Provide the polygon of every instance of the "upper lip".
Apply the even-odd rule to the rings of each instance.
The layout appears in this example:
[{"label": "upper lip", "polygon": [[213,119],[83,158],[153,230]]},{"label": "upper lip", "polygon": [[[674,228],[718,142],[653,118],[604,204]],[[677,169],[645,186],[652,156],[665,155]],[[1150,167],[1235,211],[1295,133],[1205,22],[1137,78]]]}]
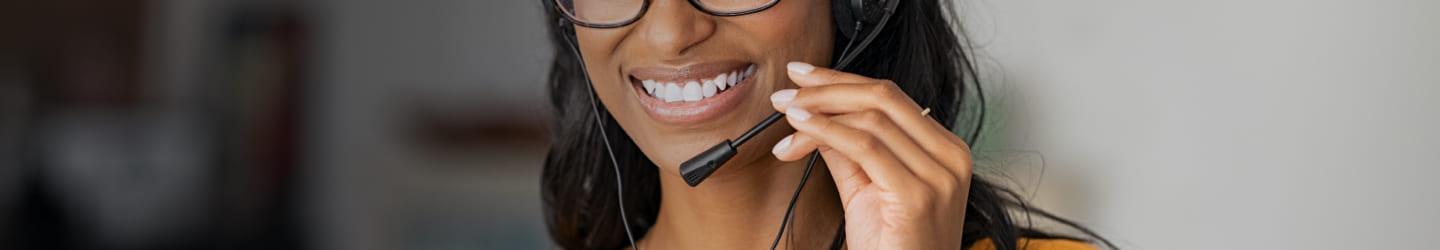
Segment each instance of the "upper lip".
[{"label": "upper lip", "polygon": [[713,77],[722,73],[727,73],[739,70],[743,70],[751,63],[735,60],[728,60],[724,61],[704,62],[678,67],[664,67],[660,66],[644,67],[638,67],[630,70],[629,75],[640,80],[654,80],[660,82],[678,82],[686,80],[699,79]]}]

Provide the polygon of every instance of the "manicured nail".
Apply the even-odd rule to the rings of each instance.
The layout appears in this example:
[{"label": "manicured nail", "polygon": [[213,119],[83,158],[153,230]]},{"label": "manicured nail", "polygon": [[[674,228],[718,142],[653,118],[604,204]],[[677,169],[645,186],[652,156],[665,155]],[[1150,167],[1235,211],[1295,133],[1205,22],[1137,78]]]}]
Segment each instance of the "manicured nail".
[{"label": "manicured nail", "polygon": [[811,116],[811,114],[803,109],[796,107],[790,107],[785,112],[787,116],[791,119],[795,121],[804,121],[808,120]]},{"label": "manicured nail", "polygon": [[793,100],[796,95],[798,91],[795,89],[785,89],[778,91],[774,92],[770,98],[773,103],[783,105]]},{"label": "manicured nail", "polygon": [[788,136],[787,136],[781,140],[776,144],[772,150],[772,154],[779,155],[785,152],[790,146],[792,142],[793,134]]},{"label": "manicured nail", "polygon": [[801,62],[791,62],[787,64],[788,70],[799,74],[807,74],[813,71],[816,68],[812,65],[807,63]]}]

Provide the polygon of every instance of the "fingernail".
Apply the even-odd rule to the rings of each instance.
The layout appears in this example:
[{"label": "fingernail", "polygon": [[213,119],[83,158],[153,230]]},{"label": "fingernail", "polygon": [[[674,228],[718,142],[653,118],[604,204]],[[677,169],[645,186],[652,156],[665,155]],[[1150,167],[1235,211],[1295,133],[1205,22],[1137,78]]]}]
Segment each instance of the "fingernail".
[{"label": "fingernail", "polygon": [[807,63],[801,62],[791,62],[787,64],[787,69],[792,72],[800,74],[807,74],[813,71],[816,68],[812,65]]},{"label": "fingernail", "polygon": [[805,121],[809,119],[813,115],[803,109],[796,107],[792,107],[787,109],[785,113],[791,120],[798,121]]},{"label": "fingernail", "polygon": [[788,148],[791,145],[792,139],[794,135],[789,135],[784,138],[777,143],[772,150],[772,154],[778,155],[784,153]]},{"label": "fingernail", "polygon": [[796,95],[798,91],[795,89],[785,89],[778,91],[774,92],[770,98],[772,103],[779,104],[784,104],[789,102],[793,100]]}]

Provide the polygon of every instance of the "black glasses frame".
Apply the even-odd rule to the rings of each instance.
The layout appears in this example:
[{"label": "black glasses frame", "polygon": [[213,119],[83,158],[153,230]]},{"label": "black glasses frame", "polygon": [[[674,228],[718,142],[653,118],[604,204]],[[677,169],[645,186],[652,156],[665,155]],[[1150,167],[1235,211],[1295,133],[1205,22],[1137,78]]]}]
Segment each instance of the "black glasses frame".
[{"label": "black glasses frame", "polygon": [[[635,22],[644,16],[653,0],[643,0],[641,8],[634,17],[621,21],[613,23],[596,23],[588,22],[578,19],[564,7],[560,0],[550,0],[557,10],[571,22],[577,25],[590,28],[614,28],[626,26]],[[767,10],[780,2],[782,0],[770,0],[770,2],[758,7],[750,9],[738,11],[718,11],[709,9],[700,2],[702,0],[687,0],[691,5],[697,9],[710,15],[723,17],[747,15]]]}]

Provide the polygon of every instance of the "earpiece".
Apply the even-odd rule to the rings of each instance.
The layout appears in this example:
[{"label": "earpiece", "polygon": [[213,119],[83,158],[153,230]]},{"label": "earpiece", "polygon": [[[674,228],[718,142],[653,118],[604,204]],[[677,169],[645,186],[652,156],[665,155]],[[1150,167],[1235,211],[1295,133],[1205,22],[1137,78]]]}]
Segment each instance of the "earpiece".
[{"label": "earpiece", "polygon": [[889,2],[902,0],[832,0],[831,4],[832,8],[832,14],[835,21],[836,28],[848,39],[856,39],[859,31],[866,25],[875,24],[882,19],[887,11],[883,7]]}]

